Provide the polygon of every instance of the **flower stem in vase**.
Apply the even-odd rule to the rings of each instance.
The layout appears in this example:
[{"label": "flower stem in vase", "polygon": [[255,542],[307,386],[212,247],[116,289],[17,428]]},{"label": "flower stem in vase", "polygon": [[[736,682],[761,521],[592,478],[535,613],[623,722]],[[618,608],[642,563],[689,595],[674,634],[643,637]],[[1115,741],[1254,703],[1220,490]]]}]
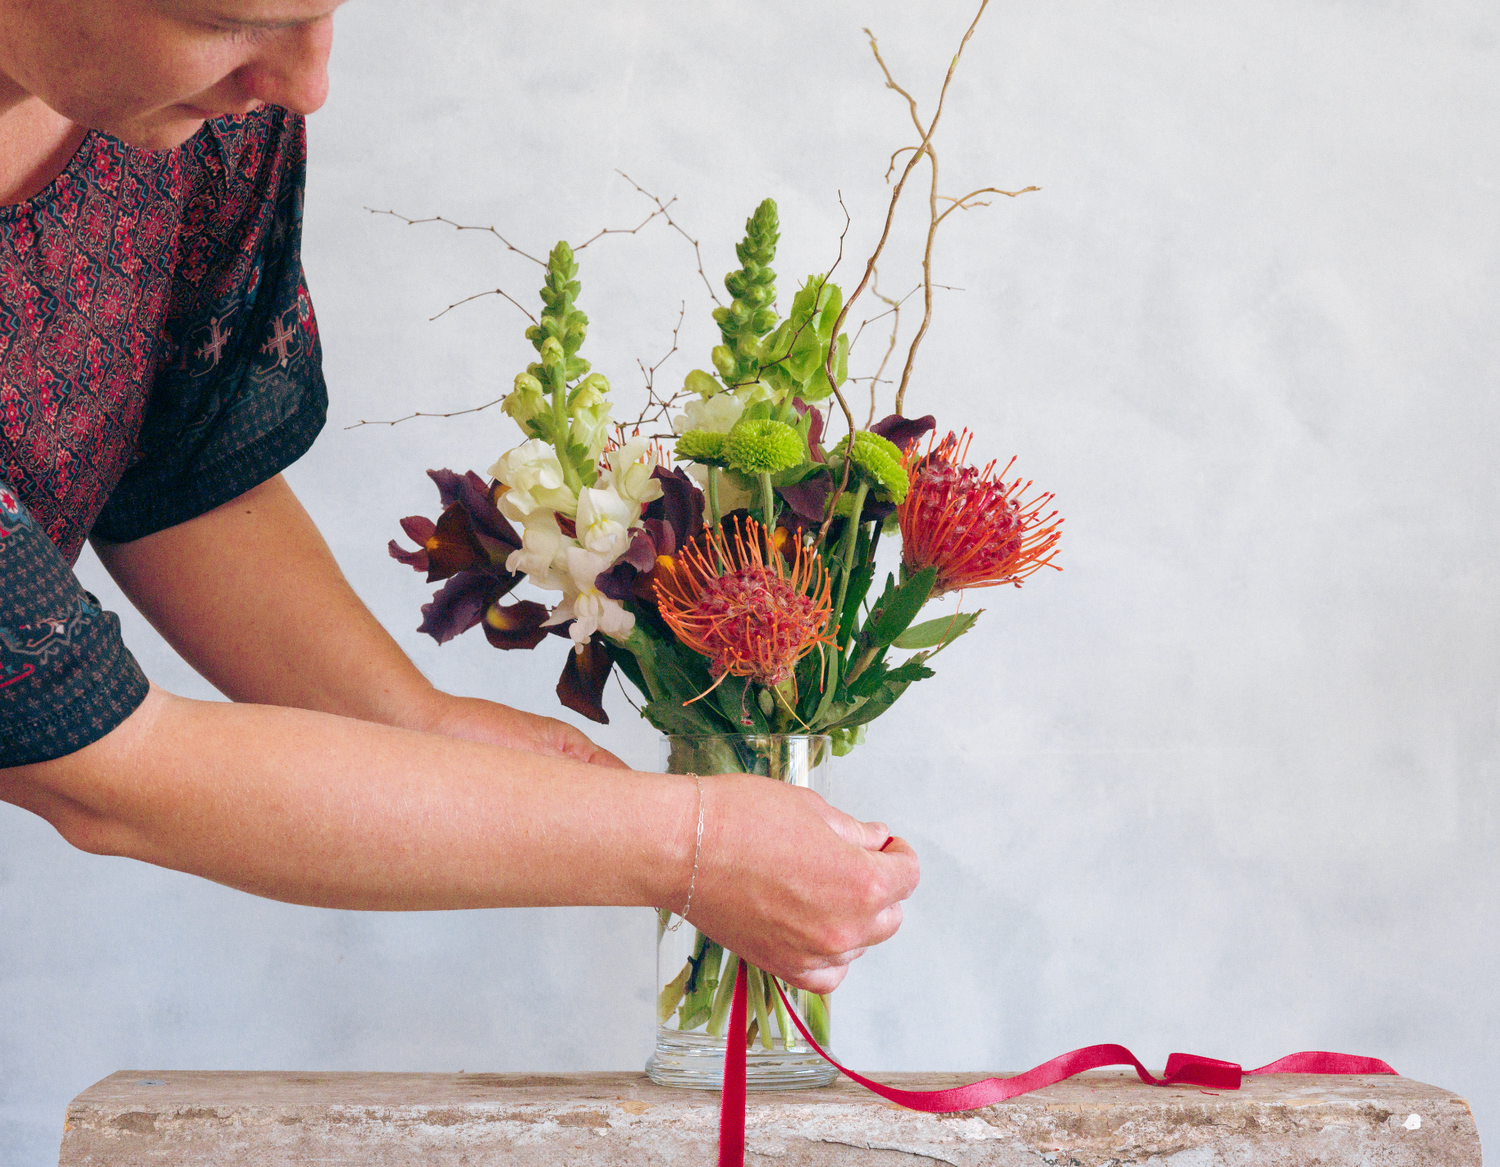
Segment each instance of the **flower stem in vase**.
[{"label": "flower stem in vase", "polygon": [[706,1032],[715,1037],[721,1037],[731,1009],[738,969],[738,958],[733,954],[726,951],[724,967],[715,996]]},{"label": "flower stem in vase", "polygon": [[750,965],[748,987],[749,1005],[753,1011],[758,1034],[763,1047],[768,1050],[774,1049],[765,994],[765,973]]},{"label": "flower stem in vase", "polygon": [[693,968],[686,985],[684,999],[678,1013],[680,1030],[694,1029],[709,1019],[718,983],[723,951],[721,947],[702,933],[698,933],[694,956],[690,961]]},{"label": "flower stem in vase", "polygon": [[683,998],[687,981],[693,967],[691,962],[687,962],[677,976],[662,989],[659,995],[657,1006],[658,1024],[665,1024]]},{"label": "flower stem in vase", "polygon": [[827,1002],[825,996],[806,990],[800,992],[803,1018],[814,1039],[822,1046],[827,1047],[830,1039],[830,1023]]},{"label": "flower stem in vase", "polygon": [[787,1013],[786,1007],[779,992],[776,992],[776,983],[770,980],[768,975],[768,993],[771,997],[776,1017],[778,1030],[782,1038],[783,1049],[790,1050],[796,1048],[796,1035]]}]

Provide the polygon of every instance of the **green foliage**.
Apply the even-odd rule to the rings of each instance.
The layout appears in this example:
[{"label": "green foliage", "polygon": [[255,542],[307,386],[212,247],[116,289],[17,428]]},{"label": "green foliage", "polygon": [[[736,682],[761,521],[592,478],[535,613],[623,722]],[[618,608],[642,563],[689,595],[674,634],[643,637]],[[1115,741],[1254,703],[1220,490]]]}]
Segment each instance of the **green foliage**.
[{"label": "green foliage", "polygon": [[[841,386],[847,376],[848,336],[840,333],[836,346],[833,341],[833,329],[843,305],[842,291],[823,275],[810,275],[794,299],[792,309],[786,320],[762,344],[762,377],[780,398],[798,397],[810,402],[821,400],[831,395],[835,383]],[[825,368],[831,345],[835,350],[835,382],[829,382]]]},{"label": "green foliage", "polygon": [[952,642],[971,628],[983,610],[970,613],[957,613],[927,621],[910,627],[891,642],[893,647],[906,650],[935,649]]},{"label": "green foliage", "polygon": [[860,636],[867,646],[881,648],[892,644],[907,628],[929,598],[936,579],[936,568],[928,567],[912,575],[904,582],[898,585],[893,576],[889,577],[886,589],[872,610],[870,618]]}]

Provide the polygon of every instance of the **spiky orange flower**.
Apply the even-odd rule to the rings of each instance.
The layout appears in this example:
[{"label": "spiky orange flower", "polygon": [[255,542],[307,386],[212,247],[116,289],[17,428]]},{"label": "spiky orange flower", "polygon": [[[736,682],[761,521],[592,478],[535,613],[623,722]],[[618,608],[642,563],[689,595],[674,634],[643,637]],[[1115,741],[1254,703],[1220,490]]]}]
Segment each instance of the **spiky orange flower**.
[{"label": "spiky orange flower", "polygon": [[966,588],[1019,583],[1045,565],[1060,570],[1054,563],[1061,521],[1054,510],[1044,517],[1040,512],[1055,497],[1049,492],[1028,500],[1022,497],[1032,484],[1017,479],[1008,484],[1004,480],[1015,458],[996,476],[993,461],[981,469],[963,464],[971,438],[967,431],[960,437],[951,433],[922,457],[912,450],[905,457],[912,488],[898,508],[904,566],[911,572],[931,566],[938,570],[932,596]]},{"label": "spiky orange flower", "polygon": [[817,555],[792,538],[791,562],[780,547],[767,548],[765,529],[748,517],[727,533],[722,527],[696,536],[678,555],[659,557],[653,586],[661,615],[685,645],[710,659],[713,676],[741,675],[773,688],[789,679],[796,664],[817,646],[834,644],[827,632],[831,611],[829,576]]}]

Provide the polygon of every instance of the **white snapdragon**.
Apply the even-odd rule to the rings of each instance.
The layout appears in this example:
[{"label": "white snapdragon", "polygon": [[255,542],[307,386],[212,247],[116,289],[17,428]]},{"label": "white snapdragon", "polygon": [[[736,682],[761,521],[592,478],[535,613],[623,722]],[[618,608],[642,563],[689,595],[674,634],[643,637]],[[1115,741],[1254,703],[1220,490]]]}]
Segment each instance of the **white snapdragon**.
[{"label": "white snapdragon", "polygon": [[589,551],[606,558],[606,567],[627,550],[630,543],[630,529],[639,519],[640,509],[610,488],[592,488],[581,491],[576,521],[578,542]]},{"label": "white snapdragon", "polygon": [[577,510],[577,499],[566,485],[562,467],[553,446],[539,439],[532,439],[505,453],[488,472],[508,488],[497,500],[497,506],[506,517],[515,522],[525,523],[529,515],[540,508],[572,516]]},{"label": "white snapdragon", "polygon": [[529,516],[522,529],[522,547],[511,552],[506,561],[506,571],[525,574],[532,584],[545,591],[565,591],[568,578],[566,552],[572,541],[565,541],[552,511],[536,510]]},{"label": "white snapdragon", "polygon": [[596,631],[618,638],[626,637],[634,628],[635,618],[617,601],[605,595],[596,586],[597,576],[611,565],[612,559],[575,546],[566,550],[567,576],[564,585],[564,599],[552,611],[545,625],[557,625],[569,620],[574,621],[568,632],[580,652]]},{"label": "white snapdragon", "polygon": [[634,505],[638,512],[663,495],[662,484],[653,477],[657,463],[647,439],[633,438],[606,456],[605,471],[601,478],[623,499]]}]

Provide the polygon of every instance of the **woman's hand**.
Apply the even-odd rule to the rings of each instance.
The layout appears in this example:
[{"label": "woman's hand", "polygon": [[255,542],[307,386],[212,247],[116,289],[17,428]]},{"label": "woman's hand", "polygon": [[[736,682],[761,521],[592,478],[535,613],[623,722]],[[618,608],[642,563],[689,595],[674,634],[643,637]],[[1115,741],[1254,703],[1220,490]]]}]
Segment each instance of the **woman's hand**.
[{"label": "woman's hand", "polygon": [[[838,985],[852,960],[896,932],[902,920],[901,901],[910,896],[920,878],[916,854],[903,840],[890,838],[885,824],[858,822],[808,790],[753,776],[728,774],[703,779],[704,832],[690,914],[691,922],[727,949],[793,985],[824,993]],[[664,906],[680,909],[686,898],[690,876],[685,871],[678,900]]]},{"label": "woman's hand", "polygon": [[431,710],[426,713],[422,724],[409,726],[448,737],[516,749],[545,756],[567,758],[587,763],[617,768],[627,768],[619,758],[596,745],[583,733],[561,720],[529,713],[482,699],[462,697],[434,691]]}]

